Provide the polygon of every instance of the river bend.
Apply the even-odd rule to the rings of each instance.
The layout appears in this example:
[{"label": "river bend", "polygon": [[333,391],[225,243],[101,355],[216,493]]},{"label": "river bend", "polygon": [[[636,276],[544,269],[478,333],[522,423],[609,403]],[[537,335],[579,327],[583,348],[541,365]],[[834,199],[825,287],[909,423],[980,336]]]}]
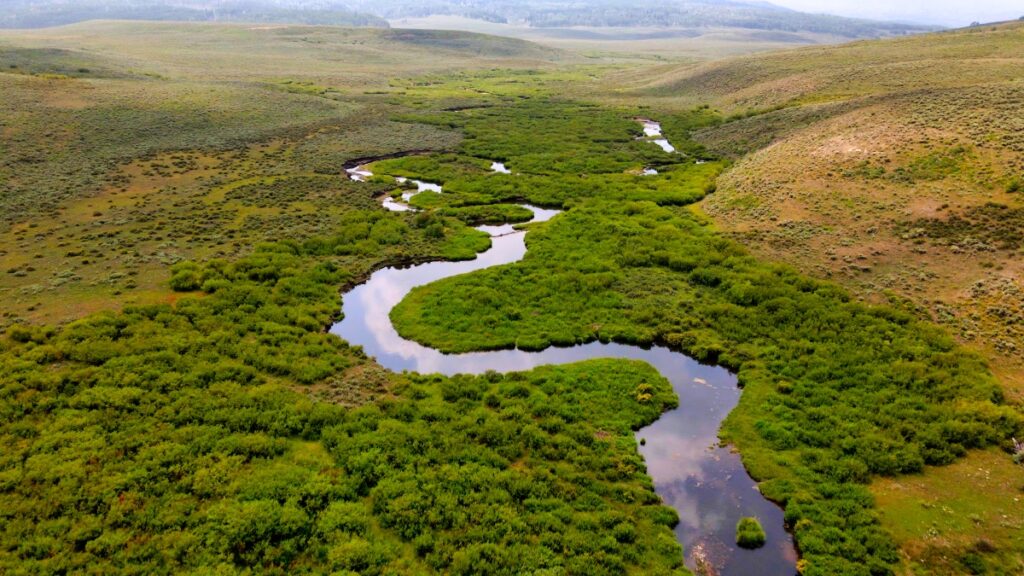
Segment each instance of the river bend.
[{"label": "river bend", "polygon": [[[662,347],[643,348],[629,345],[596,342],[564,348],[554,347],[535,353],[516,349],[448,355],[401,337],[391,323],[389,313],[413,288],[452,276],[519,261],[526,255],[525,232],[508,225],[478,227],[492,236],[492,247],[468,262],[434,262],[403,268],[382,268],[343,296],[343,319],[330,329],[390,370],[445,374],[525,371],[540,365],[564,364],[597,358],[619,358],[646,361],[671,382],[681,405],[637,433],[638,446],[661,499],[679,513],[680,523],[674,530],[685,551],[687,566],[699,574],[723,576],[793,576],[796,572],[796,554],[791,535],[784,529],[783,510],[762,496],[734,451],[718,445],[718,432],[722,421],[737,404],[740,393],[735,376],[723,368],[703,365],[681,353]],[[735,545],[735,526],[741,517],[754,516],[760,519],[767,536],[767,546],[757,550],[742,550]],[[444,193],[438,185],[413,180],[418,189],[404,194],[401,202],[387,197],[383,205],[392,211],[410,210],[406,203],[415,193]],[[662,148],[660,127],[654,121],[642,120],[646,136]],[[558,216],[558,211],[526,206],[534,215],[532,222],[543,222]],[[364,165],[348,171],[353,179],[363,180],[373,175]],[[496,173],[512,174],[502,163],[491,166]]]}]

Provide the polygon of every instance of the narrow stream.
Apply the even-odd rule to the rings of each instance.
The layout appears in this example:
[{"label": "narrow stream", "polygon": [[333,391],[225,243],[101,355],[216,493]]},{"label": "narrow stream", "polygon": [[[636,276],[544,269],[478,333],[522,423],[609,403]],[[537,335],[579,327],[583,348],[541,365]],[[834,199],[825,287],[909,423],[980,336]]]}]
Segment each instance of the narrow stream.
[{"label": "narrow stream", "polygon": [[[762,497],[736,453],[717,444],[721,422],[737,404],[740,393],[735,376],[723,368],[703,365],[683,354],[661,347],[647,349],[635,346],[595,342],[566,348],[552,347],[540,352],[509,350],[448,355],[401,337],[390,322],[389,313],[413,288],[452,276],[519,261],[526,255],[525,234],[509,225],[477,227],[492,236],[492,247],[469,262],[433,262],[406,268],[385,268],[374,273],[369,280],[343,295],[343,320],[331,327],[331,332],[362,348],[381,365],[393,371],[451,374],[481,374],[489,370],[501,372],[525,371],[540,365],[564,364],[597,358],[619,358],[646,361],[670,381],[680,400],[680,407],[662,415],[660,419],[637,433],[638,446],[661,499],[679,513],[680,523],[674,530],[686,553],[686,565],[698,574],[724,576],[794,576],[797,557],[790,533],[785,532],[782,509]],[[735,543],[735,526],[741,517],[757,516],[766,531],[767,546],[754,551],[739,549]],[[534,214],[533,222],[545,222],[560,212],[526,205]],[[388,198],[383,204],[390,210],[409,210],[408,206]],[[439,186],[419,182],[417,191],[443,192]],[[349,174],[365,179],[371,175],[362,165]],[[492,165],[495,172],[507,173]]]},{"label": "narrow stream", "polygon": [[636,119],[642,124],[645,138],[662,148],[666,153],[675,153],[676,149],[663,135],[660,123],[644,118]]}]

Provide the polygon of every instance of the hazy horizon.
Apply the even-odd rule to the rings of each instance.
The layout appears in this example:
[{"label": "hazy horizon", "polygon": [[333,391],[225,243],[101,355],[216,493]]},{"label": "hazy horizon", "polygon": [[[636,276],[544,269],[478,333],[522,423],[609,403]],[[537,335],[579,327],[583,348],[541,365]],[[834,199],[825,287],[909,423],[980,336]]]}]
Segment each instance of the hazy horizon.
[{"label": "hazy horizon", "polygon": [[968,25],[974,21],[987,22],[1017,19],[1024,15],[1024,7],[1019,0],[976,0],[968,5],[962,0],[937,0],[905,2],[894,2],[886,0],[771,0],[776,5],[811,13],[824,13],[850,17],[900,21],[958,27]]},{"label": "hazy horizon", "polygon": [[[734,0],[661,0],[580,0],[564,2],[545,0],[400,0],[0,0],[7,10],[0,14],[0,27],[38,27],[104,17],[167,20],[171,19],[272,20],[286,18],[308,23],[371,25],[386,25],[383,19],[440,14],[451,14],[492,21],[512,21],[538,27],[593,26],[674,26],[679,27],[734,26],[764,29],[827,32],[850,36],[873,36],[863,27],[875,25],[879,30],[891,31],[897,28],[962,27],[974,22],[1013,20],[1024,16],[1024,9],[1019,0],[979,0],[969,3],[959,0],[918,0],[896,3],[886,0]],[[870,20],[875,22],[843,22],[834,16]],[[801,15],[771,8],[768,4],[798,11]]]}]

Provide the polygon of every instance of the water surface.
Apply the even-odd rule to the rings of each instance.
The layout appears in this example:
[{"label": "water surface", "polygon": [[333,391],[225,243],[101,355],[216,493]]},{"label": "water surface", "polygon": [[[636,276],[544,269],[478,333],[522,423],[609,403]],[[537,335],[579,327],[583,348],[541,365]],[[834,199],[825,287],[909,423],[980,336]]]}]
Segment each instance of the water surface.
[{"label": "water surface", "polygon": [[666,153],[675,153],[676,149],[667,139],[663,137],[662,130],[660,123],[649,119],[642,119],[636,119],[642,124],[645,138],[662,148]]}]

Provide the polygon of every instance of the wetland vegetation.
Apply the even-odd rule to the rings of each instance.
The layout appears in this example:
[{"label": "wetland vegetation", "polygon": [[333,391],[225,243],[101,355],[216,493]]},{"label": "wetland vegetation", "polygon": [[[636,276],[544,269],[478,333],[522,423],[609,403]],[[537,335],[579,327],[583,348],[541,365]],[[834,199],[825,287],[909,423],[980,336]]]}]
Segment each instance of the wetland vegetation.
[{"label": "wetland vegetation", "polygon": [[[202,27],[98,23],[49,33],[0,35],[1,134],[9,152],[0,163],[0,261],[4,335],[0,339],[0,573],[218,573],[688,574],[672,529],[680,517],[657,495],[633,433],[680,403],[668,381],[645,363],[619,359],[467,377],[393,372],[325,329],[339,318],[340,295],[383,267],[473,258],[495,241],[470,226],[529,221],[527,203],[564,212],[549,222],[529,224],[523,260],[417,287],[390,316],[400,335],[445,352],[541,348],[599,342],[665,347],[734,371],[744,392],[721,431],[766,495],[782,507],[806,576],[977,573],[1012,574],[1020,567],[1019,510],[999,514],[984,494],[958,494],[948,516],[937,497],[966,476],[992,494],[1020,493],[1020,471],[1006,453],[1024,432],[1021,410],[986,360],[900,297],[869,304],[855,289],[770,260],[724,226],[721,214],[757,213],[764,196],[744,196],[743,179],[768,155],[761,146],[852,108],[827,91],[789,96],[815,105],[804,111],[771,91],[726,102],[756,78],[771,84],[778,56],[676,71],[656,66],[660,80],[630,93],[601,91],[598,85],[627,72],[615,66],[587,64],[528,43],[470,35],[298,28]],[[983,159],[999,156],[981,142],[1018,146],[1018,135],[982,133],[974,121],[971,144],[940,138],[935,151],[903,149],[892,163],[835,162],[830,173],[842,185],[900,187],[986,181],[999,202],[904,218],[890,228],[917,246],[975,246],[978,253],[1012,256],[1020,250],[1015,164],[998,173],[977,168]],[[404,177],[443,185],[444,193],[412,196],[413,212],[387,212],[380,202],[416,186]],[[928,125],[971,88],[946,86],[913,120]],[[907,545],[938,523],[951,544],[941,554]],[[637,118],[657,119],[677,153],[651,144]],[[1019,30],[976,34],[979,59]],[[766,531],[747,520],[735,526],[737,543],[753,545]],[[369,157],[374,176],[356,183],[344,169]],[[707,88],[721,111],[674,92]],[[832,60],[812,48],[798,66],[806,73]],[[187,46],[201,37],[212,57],[198,66]],[[1003,108],[1018,102],[1002,85],[986,95]],[[974,478],[977,457],[998,473]],[[883,56],[911,39],[877,44]],[[246,71],[236,65],[245,51],[257,54]],[[996,298],[987,285],[976,287],[977,299]],[[843,154],[856,147],[842,140],[828,143]],[[923,43],[969,42],[940,35]],[[992,523],[988,540],[973,532]]]},{"label": "wetland vegetation", "polygon": [[765,534],[763,528],[760,523],[756,518],[748,517],[740,520],[736,528],[736,537],[737,545],[743,548],[754,549],[764,546],[765,542]]},{"label": "wetland vegetation", "polygon": [[[527,236],[528,252],[523,262],[444,280],[414,290],[391,314],[399,333],[445,352],[513,348],[532,350],[598,340],[642,345],[665,344],[700,359],[736,369],[745,393],[722,433],[735,444],[766,495],[785,505],[787,521],[795,532],[805,574],[866,574],[894,569],[899,560],[895,547],[880,526],[866,485],[873,476],[918,473],[927,465],[948,464],[971,449],[1004,442],[1022,426],[1018,412],[1002,405],[1001,390],[979,357],[958,348],[947,335],[894,308],[863,306],[838,287],[803,277],[789,269],[759,262],[677,202],[677,198],[701,198],[711,177],[691,160],[677,169],[687,177],[673,180],[672,194],[653,202],[641,188],[565,202],[566,213]],[[488,153],[518,168],[522,135],[508,130],[492,133]],[[589,140],[587,157],[598,158],[607,150],[609,172],[626,166],[618,151],[635,140],[625,133],[617,141]],[[455,178],[445,181],[450,202],[472,201]],[[523,112],[514,108],[490,110],[486,126],[502,125],[492,117],[503,112],[513,119]],[[585,141],[587,123],[579,123],[580,132],[565,139]],[[436,175],[451,161],[439,159]]]}]

